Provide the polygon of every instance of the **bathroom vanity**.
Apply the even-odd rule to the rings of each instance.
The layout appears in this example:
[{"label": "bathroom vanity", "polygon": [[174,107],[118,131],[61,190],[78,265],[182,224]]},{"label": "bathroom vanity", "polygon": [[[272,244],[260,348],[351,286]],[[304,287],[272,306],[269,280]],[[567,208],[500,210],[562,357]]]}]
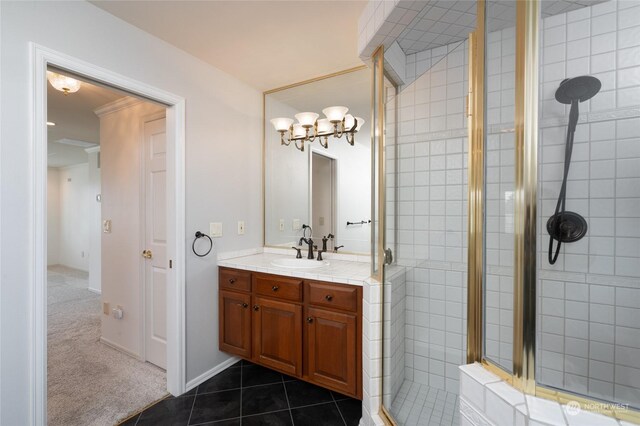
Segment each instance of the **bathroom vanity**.
[{"label": "bathroom vanity", "polygon": [[[245,264],[219,268],[219,350],[236,355],[255,363],[355,398],[362,399],[362,285],[335,282],[336,277],[324,275],[330,281],[308,278],[316,275],[303,271],[283,271],[286,275],[261,272],[244,268],[251,264],[250,260]],[[269,254],[251,256],[260,263]],[[323,267],[324,274],[330,274],[331,267]],[[337,261],[332,264],[345,264],[354,262]]]}]

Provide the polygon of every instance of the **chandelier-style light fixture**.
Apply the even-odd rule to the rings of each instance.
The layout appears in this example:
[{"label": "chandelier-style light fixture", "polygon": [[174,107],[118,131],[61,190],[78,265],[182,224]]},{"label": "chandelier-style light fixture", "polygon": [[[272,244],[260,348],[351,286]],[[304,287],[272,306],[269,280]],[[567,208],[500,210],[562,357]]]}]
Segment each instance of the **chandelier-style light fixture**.
[{"label": "chandelier-style light fixture", "polygon": [[332,134],[334,138],[340,138],[344,136],[348,143],[353,147],[355,140],[355,135],[360,129],[365,121],[361,118],[347,114],[349,108],[342,106],[334,106],[323,109],[326,118],[318,119],[319,114],[312,112],[304,112],[294,115],[298,122],[295,124],[293,119],[281,117],[270,120],[274,127],[280,134],[281,145],[288,146],[293,141],[296,148],[303,152],[305,142],[312,143],[317,137],[321,147],[328,148],[328,139]]},{"label": "chandelier-style light fixture", "polygon": [[58,90],[63,92],[65,96],[71,93],[75,93],[80,89],[81,85],[81,81],[72,78],[64,75],[49,71],[47,71],[47,78],[53,87]]}]

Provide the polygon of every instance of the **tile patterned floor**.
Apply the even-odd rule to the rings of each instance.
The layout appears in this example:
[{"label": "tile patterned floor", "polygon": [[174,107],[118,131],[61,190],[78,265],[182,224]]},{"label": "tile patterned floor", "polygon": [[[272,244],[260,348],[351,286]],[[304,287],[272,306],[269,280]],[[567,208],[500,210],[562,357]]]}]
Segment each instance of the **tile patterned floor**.
[{"label": "tile patterned floor", "polygon": [[392,405],[390,411],[399,425],[406,426],[456,426],[460,424],[459,409],[459,399],[457,394],[423,385],[405,379]]},{"label": "tile patterned floor", "polygon": [[282,425],[309,426],[358,426],[361,415],[361,402],[245,361],[240,361],[182,396],[176,397],[168,397],[121,424],[123,426],[135,426],[149,425],[160,426],[169,425],[182,426],[193,425],[234,426],[239,425],[248,426],[259,425],[278,426]]}]

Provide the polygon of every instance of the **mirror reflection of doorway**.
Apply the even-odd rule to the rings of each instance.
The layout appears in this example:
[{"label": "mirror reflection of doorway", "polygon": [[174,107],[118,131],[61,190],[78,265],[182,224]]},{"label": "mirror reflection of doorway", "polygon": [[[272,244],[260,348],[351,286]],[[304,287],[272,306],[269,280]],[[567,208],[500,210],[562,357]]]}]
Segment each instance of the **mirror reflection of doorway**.
[{"label": "mirror reflection of doorway", "polygon": [[334,235],[334,239],[328,243],[328,250],[332,250],[337,243],[337,230],[335,225],[336,199],[337,159],[333,158],[314,151],[311,155],[312,180],[311,178],[312,227],[315,239],[318,241],[323,237],[330,234]]}]

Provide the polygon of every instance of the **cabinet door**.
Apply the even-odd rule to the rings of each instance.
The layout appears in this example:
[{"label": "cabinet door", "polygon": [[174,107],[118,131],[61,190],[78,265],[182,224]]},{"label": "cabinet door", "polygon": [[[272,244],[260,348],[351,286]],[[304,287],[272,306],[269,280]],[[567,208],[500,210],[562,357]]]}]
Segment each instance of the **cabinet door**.
[{"label": "cabinet door", "polygon": [[247,358],[251,358],[251,311],[250,307],[251,301],[251,295],[242,293],[221,290],[219,293],[219,349],[225,352],[241,356]]},{"label": "cabinet door", "polygon": [[307,310],[306,323],[308,336],[307,361],[307,373],[311,381],[350,395],[357,395],[357,323],[355,315],[334,312],[322,309],[310,308]]},{"label": "cabinet door", "polygon": [[293,376],[301,376],[302,368],[302,307],[296,304],[256,297],[253,309],[253,333],[254,361],[262,365],[273,368]]}]

